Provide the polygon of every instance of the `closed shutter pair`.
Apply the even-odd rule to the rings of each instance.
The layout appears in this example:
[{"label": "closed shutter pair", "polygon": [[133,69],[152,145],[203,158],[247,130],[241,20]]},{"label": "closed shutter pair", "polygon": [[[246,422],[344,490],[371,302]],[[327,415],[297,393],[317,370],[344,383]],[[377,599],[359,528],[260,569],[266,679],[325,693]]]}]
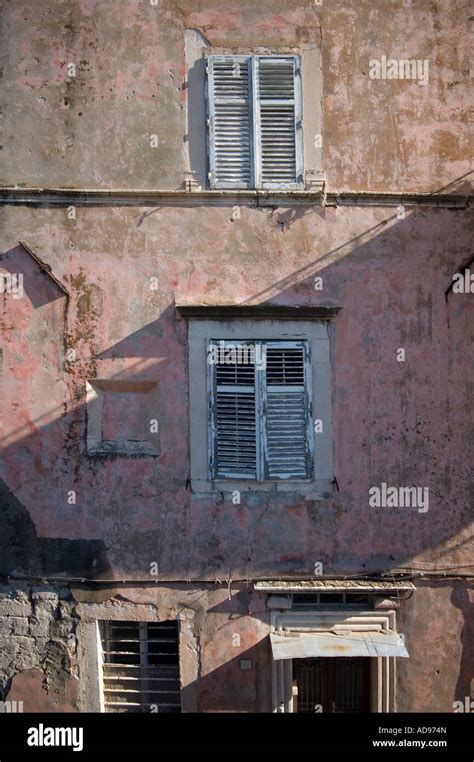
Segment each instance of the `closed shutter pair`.
[{"label": "closed shutter pair", "polygon": [[258,342],[240,343],[211,342],[209,349],[209,448],[210,478],[267,480],[311,478],[312,473],[312,401],[309,347],[307,342]]},{"label": "closed shutter pair", "polygon": [[293,189],[302,184],[301,76],[299,58],[295,56],[283,57],[248,56],[212,56],[207,59],[208,88],[207,92],[208,102],[209,179],[211,188],[266,188]]}]

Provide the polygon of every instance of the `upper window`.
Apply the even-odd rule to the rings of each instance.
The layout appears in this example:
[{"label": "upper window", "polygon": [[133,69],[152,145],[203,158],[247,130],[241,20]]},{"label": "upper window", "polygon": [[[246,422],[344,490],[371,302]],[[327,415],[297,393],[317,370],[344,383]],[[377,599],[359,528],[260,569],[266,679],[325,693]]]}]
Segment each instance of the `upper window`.
[{"label": "upper window", "polygon": [[312,473],[312,402],[309,345],[307,341],[213,341],[208,345],[209,391],[209,461],[210,478],[267,480],[311,478]]},{"label": "upper window", "polygon": [[211,188],[231,188],[293,189],[301,187],[303,180],[301,95],[301,69],[299,56],[210,56],[207,60],[208,88],[208,122],[209,178]]}]

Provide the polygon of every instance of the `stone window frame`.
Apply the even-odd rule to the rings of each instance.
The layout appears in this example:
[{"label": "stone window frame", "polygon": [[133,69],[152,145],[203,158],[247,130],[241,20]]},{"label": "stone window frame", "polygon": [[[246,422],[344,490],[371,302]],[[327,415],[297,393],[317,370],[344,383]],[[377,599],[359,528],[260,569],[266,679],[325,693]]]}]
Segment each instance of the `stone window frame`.
[{"label": "stone window frame", "polygon": [[[186,162],[185,177],[189,178],[193,190],[208,189],[209,184],[208,173],[206,79],[206,59],[211,56],[274,56],[278,57],[297,56],[301,60],[302,106],[302,145],[303,189],[311,191],[322,191],[325,183],[325,174],[323,170],[323,104],[322,49],[320,27],[314,30],[315,39],[300,41],[293,45],[269,46],[254,45],[227,47],[211,44],[197,29],[189,28],[185,30],[185,58],[186,72],[185,76],[186,104],[186,145],[185,158]],[[291,196],[295,189],[283,190],[276,192]]]},{"label": "stone window frame", "polygon": [[80,685],[79,708],[81,712],[105,713],[101,656],[101,638],[99,628],[99,621],[120,621],[127,620],[135,622],[157,622],[173,620],[178,621],[179,658],[181,685],[181,713],[197,712],[197,691],[188,690],[190,686],[197,684],[199,677],[199,653],[198,642],[194,632],[194,611],[190,609],[158,612],[150,609],[150,605],[131,602],[121,606],[118,611],[113,599],[103,603],[79,603],[76,610],[80,618],[77,628]]},{"label": "stone window frame", "polygon": [[[188,329],[190,434],[191,488],[194,497],[211,493],[231,493],[236,490],[243,492],[288,492],[300,494],[313,499],[326,498],[331,494],[333,478],[332,452],[331,393],[331,373],[329,323],[324,320],[250,319],[246,318],[218,319],[194,319],[190,316]],[[311,350],[313,421],[320,419],[323,423],[323,432],[314,434],[314,445],[312,475],[310,479],[256,481],[252,480],[210,479],[208,467],[208,386],[207,352],[208,342],[212,340],[268,340],[309,341]]]},{"label": "stone window frame", "polygon": [[[395,610],[382,611],[353,609],[349,606],[341,606],[339,610],[321,608],[316,611],[304,613],[304,632],[319,632],[330,629],[339,620],[342,624],[345,618],[357,619],[359,631],[365,624],[373,624],[376,620],[386,629],[397,633],[397,619]],[[387,657],[370,657],[370,693],[371,713],[396,713],[396,657]],[[282,659],[276,662],[272,657],[272,713],[293,713],[293,694],[292,690],[293,670],[293,659]],[[297,631],[301,628],[302,611],[270,611],[270,630],[275,633]]]}]

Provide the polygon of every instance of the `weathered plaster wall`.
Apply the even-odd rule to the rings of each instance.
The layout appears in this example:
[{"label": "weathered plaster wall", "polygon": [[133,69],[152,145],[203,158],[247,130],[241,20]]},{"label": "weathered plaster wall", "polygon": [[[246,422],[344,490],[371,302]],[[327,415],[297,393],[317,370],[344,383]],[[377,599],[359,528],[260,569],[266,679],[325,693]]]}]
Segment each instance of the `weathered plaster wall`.
[{"label": "weathered plaster wall", "polygon": [[[158,562],[161,576],[179,579],[313,571],[314,561],[323,561],[326,574],[379,570],[417,562],[470,562],[469,430],[470,412],[468,353],[470,294],[445,294],[454,273],[469,257],[469,216],[461,210],[415,210],[399,221],[390,209],[317,210],[301,207],[271,211],[243,207],[240,220],[230,221],[230,208],[162,208],[157,209],[119,208],[78,208],[76,221],[69,221],[65,209],[5,209],[4,262],[10,270],[25,268],[25,294],[22,300],[2,294],[3,422],[6,435],[1,471],[11,522],[20,522],[22,538],[41,536],[41,549],[22,556],[20,542],[9,551],[7,571],[47,566],[50,572],[147,578],[150,563]],[[290,495],[248,493],[238,507],[222,492],[200,500],[187,489],[189,426],[185,321],[176,319],[175,303],[261,302],[268,299],[285,304],[335,303],[343,309],[330,327],[333,395],[334,488],[324,501]],[[95,378],[159,382],[160,457],[88,456],[86,450],[86,381]],[[368,489],[383,482],[397,486],[429,487],[429,510],[368,507]],[[12,244],[23,237],[53,269],[70,294],[65,338],[63,293],[52,283],[49,300],[34,307],[27,287],[32,278],[49,278]],[[75,360],[64,365],[66,349],[76,350]],[[397,348],[405,348],[406,362],[396,362]],[[323,291],[314,290],[315,275],[323,277]]]},{"label": "weathered plaster wall", "polygon": [[14,586],[2,585],[0,589],[0,631],[1,635],[0,692],[7,701],[23,701],[23,711],[76,711],[79,692],[79,670],[77,662],[77,648],[76,631],[78,619],[75,612],[75,602],[66,587],[55,588],[43,585],[29,586],[17,582]]},{"label": "weathered plaster wall", "polygon": [[[125,588],[96,591],[78,588],[28,587],[21,589],[4,585],[0,591],[0,641],[3,647],[0,667],[0,693],[9,701],[23,701],[23,711],[99,711],[96,620],[163,621],[176,618],[180,623],[180,663],[183,711],[271,711],[271,660],[268,636],[268,614],[262,597],[247,585],[219,586],[155,586],[151,589]],[[241,670],[240,659],[251,660],[250,669]]]},{"label": "weathered plaster wall", "polygon": [[[1,593],[2,687],[10,699],[28,700],[27,709],[83,709],[88,702],[82,638],[78,652],[74,637],[94,616],[175,617],[182,608],[192,635],[184,701],[202,711],[270,709],[270,657],[263,600],[233,582],[230,601],[226,589],[184,584],[187,579],[222,579],[313,572],[315,561],[323,562],[325,574],[371,572],[405,566],[472,563],[472,499],[469,487],[471,393],[469,351],[472,294],[445,294],[454,274],[470,258],[470,219],[466,210],[416,209],[397,220],[394,208],[241,207],[241,218],[232,220],[231,206],[77,207],[75,220],[63,208],[1,207],[0,272],[23,273],[25,293],[21,299],[0,293],[1,398],[0,525],[3,573],[150,579],[152,590],[125,589],[71,596],[67,588],[31,588],[18,582]],[[18,0],[2,3],[5,114],[2,184],[177,189],[189,164],[184,30],[195,29],[215,47],[322,45],[323,113],[323,163],[330,190],[466,190],[467,2],[336,0],[317,6],[310,0],[159,0],[156,7],[147,2]],[[224,493],[197,499],[189,489],[189,424],[186,323],[176,319],[175,303],[336,304],[343,309],[330,327],[333,385],[334,489],[320,502],[297,495],[248,493],[237,506]],[[402,608],[399,629],[406,633],[411,659],[399,664],[399,710],[451,710],[452,701],[468,695],[472,678],[472,590],[460,583],[426,584]],[[86,381],[158,382],[159,457],[87,456]],[[368,488],[381,483],[430,487],[429,510],[369,508]],[[368,60],[381,57],[429,59],[429,83],[368,80]],[[24,238],[64,285],[67,295],[16,242]],[[161,576],[183,580],[182,587],[157,586],[149,571],[156,562]],[[240,671],[239,657],[252,658],[252,671]],[[406,349],[405,363],[395,359],[399,347]],[[76,64],[76,77],[67,77],[68,63]],[[323,291],[314,290],[316,275],[323,278]],[[159,137],[158,148],[149,147],[152,133]]]},{"label": "weathered plaster wall", "polygon": [[[258,45],[272,48],[323,43],[323,164],[332,190],[407,190],[436,191],[448,185],[459,188],[466,185],[468,144],[467,115],[469,73],[468,49],[470,9],[468,0],[380,0],[332,0],[316,6],[312,0],[160,0],[155,4],[133,0],[118,3],[113,0],[16,0],[2,3],[2,56],[4,69],[5,129],[1,183],[44,186],[174,188],[182,187],[187,151],[185,29],[197,29],[212,46],[251,48]],[[411,81],[369,79],[369,60],[387,58],[429,60],[429,82],[425,87]],[[316,70],[303,86],[311,92],[320,77]],[[158,135],[159,147],[150,148],[150,135]],[[76,65],[75,77],[68,77],[68,64]]]},{"label": "weathered plaster wall", "polygon": [[[96,619],[114,619],[140,621],[160,621],[177,618],[180,622],[180,655],[183,711],[215,712],[271,711],[271,655],[269,641],[269,614],[263,597],[246,584],[218,585],[156,585],[147,589],[124,586],[94,591],[89,588],[73,587],[20,586],[16,583],[0,590],[0,636],[2,647],[0,690],[6,700],[23,702],[23,711],[99,711]],[[397,661],[397,711],[453,712],[453,701],[462,701],[471,694],[474,671],[473,593],[468,584],[460,582],[421,582],[411,599],[402,603],[397,615],[399,630],[404,633],[410,658]],[[250,669],[241,670],[241,659],[251,662]]]},{"label": "weathered plaster wall", "polygon": [[417,591],[410,600],[402,604],[398,619],[398,627],[405,635],[410,658],[397,660],[397,703],[399,712],[453,712],[453,701],[465,702],[466,697],[474,697],[474,591],[471,583],[461,580],[432,582],[434,581],[417,581]]}]

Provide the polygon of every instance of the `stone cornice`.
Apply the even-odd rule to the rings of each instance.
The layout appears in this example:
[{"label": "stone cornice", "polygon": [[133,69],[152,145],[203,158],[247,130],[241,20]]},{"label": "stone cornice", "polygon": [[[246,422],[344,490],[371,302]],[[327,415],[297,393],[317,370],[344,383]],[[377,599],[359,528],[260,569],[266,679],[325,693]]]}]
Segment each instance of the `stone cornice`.
[{"label": "stone cornice", "polygon": [[15,205],[56,206],[156,206],[160,205],[179,206],[222,206],[243,205],[261,207],[281,207],[298,205],[340,207],[344,206],[409,207],[419,207],[465,208],[470,206],[473,196],[469,194],[440,193],[390,192],[349,192],[295,191],[285,192],[246,190],[195,190],[191,191],[179,190],[64,188],[58,187],[2,187],[0,191],[0,203]]}]

